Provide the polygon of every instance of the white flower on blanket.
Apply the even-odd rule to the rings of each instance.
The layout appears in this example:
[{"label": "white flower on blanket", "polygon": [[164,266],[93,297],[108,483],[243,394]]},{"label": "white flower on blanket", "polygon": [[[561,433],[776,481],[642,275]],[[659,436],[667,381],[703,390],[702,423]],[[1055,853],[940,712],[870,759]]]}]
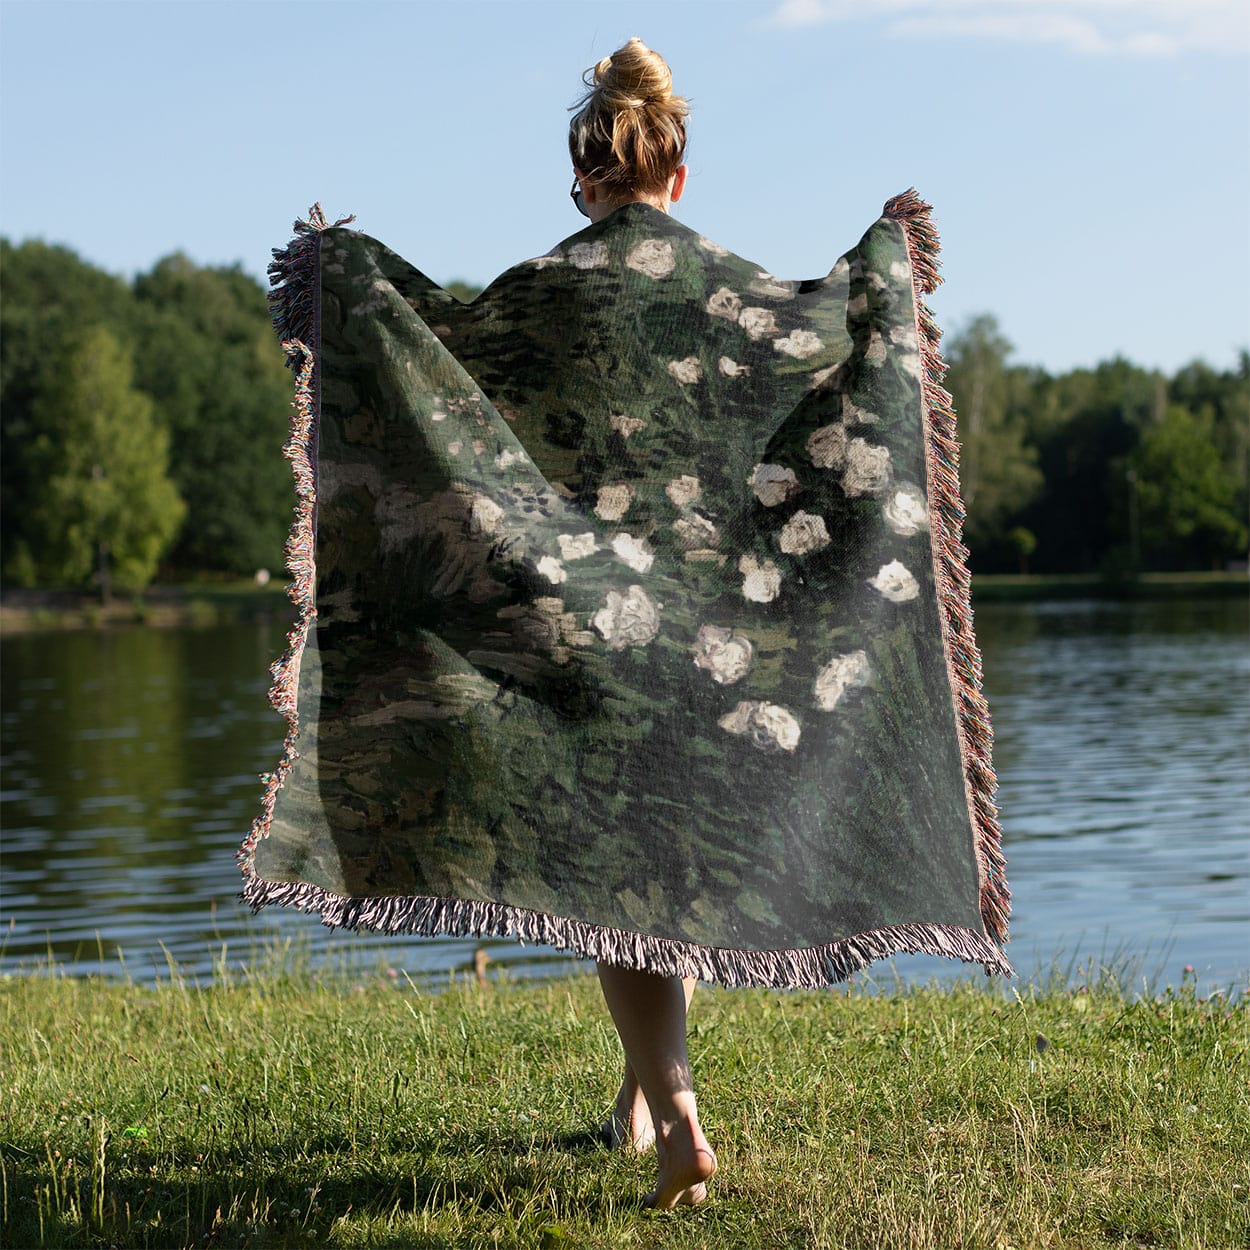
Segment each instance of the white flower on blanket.
[{"label": "white flower on blanket", "polygon": [[793,714],[783,706],[762,701],[744,701],[737,702],[736,708],[717,719],[719,726],[734,734],[746,737],[751,744],[764,751],[795,751],[800,737],[800,726]]},{"label": "white flower on blanket", "polygon": [[730,253],[727,249],[710,239],[700,235],[698,238],[698,243],[703,249],[716,256],[725,256]]},{"label": "white flower on blanket", "polygon": [[601,519],[613,521],[620,519],[629,508],[635,493],[634,487],[630,483],[618,482],[604,485],[598,488],[594,511]]},{"label": "white flower on blanket", "polygon": [[801,490],[794,469],[774,464],[761,463],[756,465],[748,481],[760,503],[768,507],[775,507],[785,502]]},{"label": "white flower on blanket", "polygon": [[887,492],[883,513],[886,523],[894,533],[903,537],[910,537],[927,528],[929,521],[926,501],[920,487],[904,482],[893,487]]},{"label": "white flower on blanket", "polygon": [[486,496],[478,494],[473,496],[470,513],[470,532],[477,535],[493,535],[498,533],[505,511],[493,500]]},{"label": "white flower on blanket", "polygon": [[742,593],[745,599],[756,602],[770,602],[780,593],[781,583],[781,575],[779,567],[770,559],[759,560],[755,555],[747,554],[740,557],[737,568],[743,575]]},{"label": "white flower on blanket", "polygon": [[692,513],[675,521],[672,526],[683,549],[687,551],[693,551],[708,548],[719,540],[719,532],[714,524],[707,518],[698,513]]},{"label": "white flower on blanket", "polygon": [[562,566],[559,559],[549,555],[541,558],[537,565],[538,571],[552,583],[561,583],[567,579],[567,572]]},{"label": "white flower on blanket", "polygon": [[891,602],[901,603],[916,599],[919,593],[919,585],[915,578],[900,561],[895,560],[883,565],[875,577],[868,580],[870,585]]},{"label": "white flower on blanket", "polygon": [[698,382],[703,377],[703,370],[698,357],[691,355],[679,361],[673,361],[668,364],[667,371],[674,379],[683,385],[691,385]]},{"label": "white flower on blanket", "polygon": [[867,684],[872,674],[866,653],[861,649],[852,652],[836,656],[820,669],[814,683],[814,694],[817,705],[824,710],[832,710],[848,692]]},{"label": "white flower on blanket", "polygon": [[888,485],[891,475],[891,464],[889,451],[886,447],[869,444],[863,439],[851,439],[846,451],[846,466],[842,481],[843,492],[850,497],[857,497],[869,494],[878,494]]},{"label": "white flower on blanket", "polygon": [[797,510],[787,521],[779,533],[779,545],[781,550],[789,554],[804,554],[810,551],[822,549],[830,544],[831,539],[827,529],[825,519],[819,515]]},{"label": "white flower on blanket", "polygon": [[592,626],[615,651],[628,646],[645,645],[655,638],[659,630],[659,606],[640,585],[632,584],[624,593],[615,589],[607,590],[603,604],[591,619]]},{"label": "white flower on blanket", "polygon": [[609,260],[609,255],[606,243],[601,240],[589,243],[585,242],[572,245],[569,249],[568,256],[569,262],[577,268],[584,270],[602,266],[607,264]]},{"label": "white flower on blanket", "polygon": [[723,318],[735,323],[743,305],[740,296],[727,287],[721,287],[710,297],[706,306],[706,310],[711,316]]},{"label": "white flower on blanket", "polygon": [[715,681],[722,684],[731,684],[741,679],[748,671],[752,656],[752,645],[749,639],[734,635],[732,629],[704,623],[700,628],[693,648],[695,665],[702,670],[708,671]]},{"label": "white flower on blanket", "polygon": [[841,469],[845,463],[847,440],[845,428],[841,423],[833,423],[817,428],[806,440],[806,449],[815,467],[830,469]]},{"label": "white flower on blanket", "polygon": [[625,532],[620,532],[613,537],[611,546],[618,557],[637,572],[644,573],[650,569],[654,559],[654,551],[646,545],[645,541]]},{"label": "white flower on blanket", "polygon": [[665,488],[665,493],[673,504],[680,508],[685,506],[699,499],[701,494],[701,487],[698,477],[690,475],[682,475],[668,482]]},{"label": "white flower on blanket", "polygon": [[777,335],[779,330],[774,314],[771,310],[760,307],[748,307],[743,309],[738,318],[738,323],[751,339],[757,341]]},{"label": "white flower on blanket", "polygon": [[648,423],[641,418],[624,415],[610,415],[609,420],[612,429],[626,439],[644,427]]},{"label": "white flower on blanket", "polygon": [[801,329],[795,329],[787,336],[773,340],[773,348],[783,354],[799,359],[806,359],[820,352],[824,345],[821,339],[813,332]]},{"label": "white flower on blanket", "polygon": [[561,557],[565,560],[576,560],[593,554],[597,549],[594,531],[589,531],[578,535],[568,534],[557,534],[557,541],[561,550]]},{"label": "white flower on blanket", "polygon": [[650,238],[639,243],[626,255],[625,265],[654,279],[663,278],[671,274],[676,265],[672,243]]},{"label": "white flower on blanket", "polygon": [[730,378],[748,376],[751,372],[751,367],[739,364],[725,355],[719,358],[718,367],[721,374]]}]

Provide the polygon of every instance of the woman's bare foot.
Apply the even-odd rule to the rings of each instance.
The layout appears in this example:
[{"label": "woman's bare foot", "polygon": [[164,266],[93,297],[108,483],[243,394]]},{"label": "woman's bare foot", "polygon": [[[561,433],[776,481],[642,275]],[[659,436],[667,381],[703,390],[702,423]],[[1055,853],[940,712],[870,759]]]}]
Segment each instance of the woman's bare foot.
[{"label": "woman's bare foot", "polygon": [[717,1160],[696,1119],[684,1119],[662,1127],[655,1140],[660,1169],[657,1187],[644,1200],[644,1206],[670,1210],[674,1206],[697,1205],[707,1198],[706,1183],[717,1170]]},{"label": "woman's bare foot", "polygon": [[649,1107],[636,1079],[631,1080],[628,1074],[619,1092],[613,1109],[600,1131],[603,1141],[611,1148],[627,1148],[641,1153],[651,1148],[655,1142],[655,1132]]}]

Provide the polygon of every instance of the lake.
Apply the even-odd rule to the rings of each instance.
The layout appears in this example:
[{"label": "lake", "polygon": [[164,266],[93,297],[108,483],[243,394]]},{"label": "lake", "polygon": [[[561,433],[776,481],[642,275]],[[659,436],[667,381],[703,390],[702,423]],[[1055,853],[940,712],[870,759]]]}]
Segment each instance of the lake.
[{"label": "lake", "polygon": [[[514,976],[544,975],[586,965],[550,950],[494,940],[389,938],[333,933],[310,916],[273,907],[254,917],[237,900],[236,850],[258,807],[261,774],[277,762],[284,724],[267,704],[268,666],[284,646],[284,625],[273,622],[198,629],[124,629],[19,635],[0,641],[0,972],[19,972],[54,961],[68,972],[126,975],[141,983],[166,978],[172,969],[206,981],[222,966],[245,967],[293,941],[315,963],[338,961],[365,974],[403,976],[430,985],[469,965],[479,945]],[[1178,984],[1188,964],[1206,989],[1244,989],[1250,965],[1250,607],[1245,600],[1195,599],[1184,601],[985,603],[975,613],[993,722],[1013,916],[1008,954],[1023,979],[1057,970],[1078,979],[1092,960],[1112,963],[1139,981]],[[874,966],[874,980],[922,980],[966,971],[942,959],[909,957]]]}]

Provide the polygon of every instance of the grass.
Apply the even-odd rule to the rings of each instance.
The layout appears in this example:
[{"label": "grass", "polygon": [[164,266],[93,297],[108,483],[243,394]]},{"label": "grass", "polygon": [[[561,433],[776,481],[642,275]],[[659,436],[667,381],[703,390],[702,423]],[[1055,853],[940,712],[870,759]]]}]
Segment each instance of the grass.
[{"label": "grass", "polygon": [[1247,999],[1199,998],[1190,979],[1159,994],[1129,997],[1113,977],[1001,993],[997,986],[787,993],[699,988],[691,1012],[691,1050],[704,1122],[722,1164],[704,1207],[663,1214],[639,1209],[655,1163],[605,1150],[590,1138],[620,1079],[617,1044],[594,979],[453,986],[434,994],[389,977],[276,968],[231,977],[225,970],[203,989],[174,977],[156,988],[43,974],[0,981],[0,1186],[6,1246],[136,1247],[887,1247],[1240,1247],[1250,1238],[1250,1078]]}]

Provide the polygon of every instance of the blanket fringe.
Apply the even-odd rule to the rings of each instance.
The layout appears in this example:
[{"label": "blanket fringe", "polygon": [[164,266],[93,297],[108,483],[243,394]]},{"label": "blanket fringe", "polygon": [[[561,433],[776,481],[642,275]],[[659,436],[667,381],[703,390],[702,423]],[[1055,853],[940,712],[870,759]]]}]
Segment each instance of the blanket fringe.
[{"label": "blanket fringe", "polygon": [[980,909],[987,931],[1000,943],[1007,942],[1010,903],[995,795],[997,782],[992,763],[992,725],[982,689],[981,656],[974,637],[967,549],[960,539],[966,511],[960,495],[958,436],[952,396],[940,385],[947,369],[940,353],[940,330],[922,298],[943,281],[938,272],[939,236],[931,220],[932,209],[912,188],[886,202],[882,215],[899,222],[904,230],[913,274],[917,324],[923,366],[922,385],[928,443],[927,454],[931,490],[935,497],[931,512],[931,529],[944,640],[953,687],[955,709],[980,875]]},{"label": "blanket fringe", "polygon": [[744,950],[713,947],[600,926],[494,902],[411,896],[348,898],[306,883],[269,882],[250,876],[242,897],[254,910],[275,903],[319,913],[323,924],[332,928],[365,929],[394,934],[506,937],[549,946],[575,955],[666,976],[691,976],[732,987],[818,988],[844,980],[876,960],[896,954],[929,954],[983,964],[986,974],[1012,975],[1012,969],[995,944],[964,926],[911,924],[884,927],[817,947],[788,950]]},{"label": "blanket fringe", "polygon": [[[268,299],[273,322],[287,357],[287,365],[297,371],[290,434],[281,454],[291,461],[296,495],[295,516],[285,544],[285,562],[292,579],[286,590],[299,611],[287,638],[286,652],[270,666],[269,702],[288,722],[280,761],[273,772],[259,775],[264,787],[259,811],[236,857],[247,883],[255,881],[253,857],[257,843],[269,833],[276,796],[299,754],[296,744],[299,729],[298,686],[301,659],[315,613],[315,513],[316,493],[315,444],[318,407],[316,356],[320,339],[320,240],[327,221],[318,202],[309,211],[309,219],[294,222],[294,237],[285,249],[273,249],[274,259],[268,269],[272,286]],[[335,226],[347,224],[356,218],[349,216],[333,222]]]}]

